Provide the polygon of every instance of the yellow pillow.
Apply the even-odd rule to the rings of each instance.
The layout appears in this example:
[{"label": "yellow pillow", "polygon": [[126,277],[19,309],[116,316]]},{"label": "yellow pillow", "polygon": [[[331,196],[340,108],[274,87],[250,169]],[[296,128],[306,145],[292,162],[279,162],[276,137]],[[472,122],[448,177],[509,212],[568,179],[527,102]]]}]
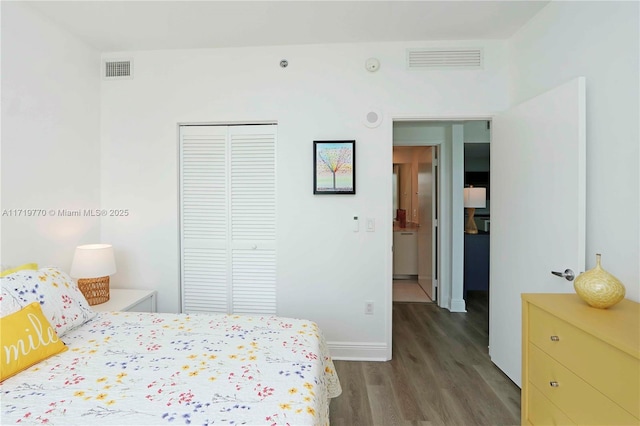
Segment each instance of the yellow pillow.
[{"label": "yellow pillow", "polygon": [[38,264],[36,263],[29,263],[17,267],[5,270],[0,273],[0,277],[4,277],[13,273],[16,272],[23,270],[38,270]]},{"label": "yellow pillow", "polygon": [[44,315],[38,302],[33,302],[19,311],[1,318],[0,323],[0,340],[1,344],[0,363],[0,382],[33,365],[49,357],[67,350],[67,348],[59,338]]}]

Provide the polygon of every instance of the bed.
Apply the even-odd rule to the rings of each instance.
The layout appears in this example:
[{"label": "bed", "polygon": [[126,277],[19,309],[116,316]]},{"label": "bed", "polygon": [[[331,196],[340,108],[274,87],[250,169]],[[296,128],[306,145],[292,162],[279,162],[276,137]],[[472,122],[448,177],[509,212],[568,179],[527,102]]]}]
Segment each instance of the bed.
[{"label": "bed", "polygon": [[[118,312],[97,313],[90,308],[71,279],[57,268],[20,270],[2,278],[2,317],[3,361],[13,355],[5,341],[8,326],[13,330],[22,329],[9,321],[30,309],[41,309],[44,317],[56,331],[63,349],[4,379],[1,385],[1,424],[104,424],[137,425],[188,424],[329,425],[329,401],[341,393],[340,384],[322,334],[315,323],[306,320],[269,316],[209,314],[173,314]],[[22,341],[35,342],[31,348],[53,340],[43,329]]]}]

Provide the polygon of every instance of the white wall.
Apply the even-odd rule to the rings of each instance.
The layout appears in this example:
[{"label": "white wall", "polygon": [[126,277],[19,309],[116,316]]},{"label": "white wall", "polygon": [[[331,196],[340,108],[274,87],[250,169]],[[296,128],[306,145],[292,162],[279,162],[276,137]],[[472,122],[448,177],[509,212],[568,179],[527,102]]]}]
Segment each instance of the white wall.
[{"label": "white wall", "polygon": [[603,267],[622,281],[627,289],[627,298],[640,302],[640,177],[639,173],[640,147],[639,107],[640,59],[640,2],[551,2],[510,40],[510,58],[512,78],[511,95],[513,104],[525,100],[579,76],[586,76],[587,107],[586,152],[587,199],[586,218],[586,268],[595,267],[595,253],[602,253]]},{"label": "white wall", "polygon": [[[102,223],[103,240],[111,242],[121,255],[118,261],[119,272],[112,280],[114,287],[157,288],[160,311],[179,311],[178,178],[177,122],[248,122],[265,120],[278,122],[278,314],[309,318],[319,323],[337,356],[384,358],[390,356],[391,274],[392,130],[390,117],[483,116],[507,106],[505,50],[504,42],[475,42],[457,44],[485,47],[485,70],[416,72],[405,69],[405,48],[445,44],[378,43],[199,50],[151,51],[107,55],[111,57],[130,56],[134,59],[135,79],[102,83],[102,207],[130,209],[129,218],[105,218]],[[312,191],[312,141],[324,139],[356,139],[357,154],[357,194],[353,196],[313,196]],[[376,220],[376,232],[351,232],[353,215]],[[379,128],[365,127],[365,115],[374,106],[385,116]],[[373,55],[381,61],[381,69],[374,74],[364,69],[365,60]],[[374,301],[375,315],[364,315],[364,300]],[[281,58],[289,60],[289,67],[283,70],[279,65]]]},{"label": "white wall", "polygon": [[[99,219],[88,217],[57,217],[58,209],[87,209],[99,207],[100,176],[99,169],[99,135],[100,55],[34,12],[25,2],[2,2],[1,40],[2,66],[2,119],[1,172],[2,176],[1,209],[4,214],[13,209],[37,209],[46,211],[47,217],[10,216],[2,215],[1,260],[3,265],[15,265],[34,260],[43,265],[57,265],[68,271],[76,245],[80,243],[99,242]],[[55,216],[51,216],[50,210],[55,210]]]}]

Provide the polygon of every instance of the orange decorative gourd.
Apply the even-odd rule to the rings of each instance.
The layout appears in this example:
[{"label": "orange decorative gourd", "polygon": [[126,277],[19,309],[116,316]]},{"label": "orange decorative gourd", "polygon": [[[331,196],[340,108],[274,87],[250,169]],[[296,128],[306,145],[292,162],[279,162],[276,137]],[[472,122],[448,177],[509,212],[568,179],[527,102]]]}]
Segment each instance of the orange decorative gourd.
[{"label": "orange decorative gourd", "polygon": [[601,267],[601,255],[596,253],[596,266],[593,268],[579,275],[574,282],[574,288],[577,294],[592,307],[604,309],[611,307],[622,300],[625,296],[626,290],[623,284],[614,276]]}]

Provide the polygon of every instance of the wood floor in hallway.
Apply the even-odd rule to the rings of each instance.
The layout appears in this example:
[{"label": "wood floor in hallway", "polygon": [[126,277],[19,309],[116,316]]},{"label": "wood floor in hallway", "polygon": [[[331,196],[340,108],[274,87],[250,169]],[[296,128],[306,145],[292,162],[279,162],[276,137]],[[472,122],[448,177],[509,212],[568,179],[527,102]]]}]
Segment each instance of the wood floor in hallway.
[{"label": "wood floor in hallway", "polygon": [[490,361],[488,354],[488,302],[486,292],[470,292],[467,303],[467,313],[452,313],[433,304],[415,303],[393,303],[393,360],[385,362],[334,361],[344,392],[330,403],[330,418],[332,426],[452,425],[520,425],[520,389]]}]

